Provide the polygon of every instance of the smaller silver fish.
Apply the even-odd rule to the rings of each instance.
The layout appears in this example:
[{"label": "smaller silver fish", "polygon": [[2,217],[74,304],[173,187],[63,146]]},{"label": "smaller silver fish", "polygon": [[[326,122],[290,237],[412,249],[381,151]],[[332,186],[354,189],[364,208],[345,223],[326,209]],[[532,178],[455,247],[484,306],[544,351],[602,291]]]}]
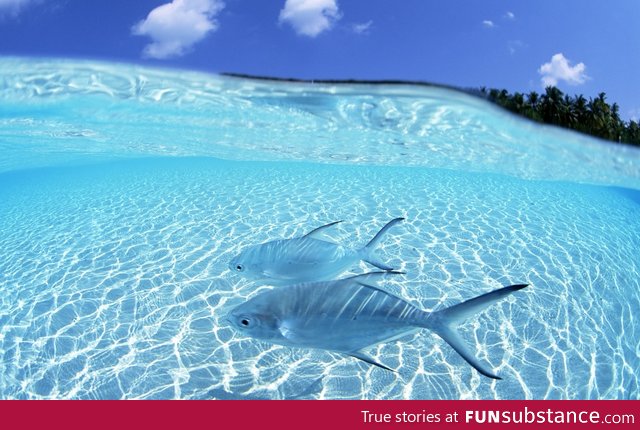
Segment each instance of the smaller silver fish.
[{"label": "smaller silver fish", "polygon": [[403,274],[393,272],[373,272],[336,281],[305,283],[273,289],[260,294],[234,309],[227,318],[236,329],[253,338],[276,344],[294,347],[321,349],[346,354],[388,370],[393,370],[377,362],[362,350],[371,346],[396,339],[422,328],[430,329],[444,340],[481,374],[494,379],[502,379],[476,359],[459,335],[457,328],[459,323],[527,285],[514,285],[505,287],[442,310],[430,313],[419,309],[400,298],[366,283],[387,274]]},{"label": "smaller silver fish", "polygon": [[355,250],[346,248],[338,244],[321,239],[319,234],[324,230],[341,222],[337,221],[317,228],[301,237],[271,241],[244,249],[240,254],[232,259],[229,264],[230,270],[253,280],[266,281],[272,285],[285,285],[303,282],[329,280],[334,279],[343,272],[361,260],[383,270],[393,270],[390,266],[378,260],[375,254],[375,249],[382,239],[385,233],[394,225],[404,220],[404,218],[395,218],[386,224],[367,245],[360,249]]}]

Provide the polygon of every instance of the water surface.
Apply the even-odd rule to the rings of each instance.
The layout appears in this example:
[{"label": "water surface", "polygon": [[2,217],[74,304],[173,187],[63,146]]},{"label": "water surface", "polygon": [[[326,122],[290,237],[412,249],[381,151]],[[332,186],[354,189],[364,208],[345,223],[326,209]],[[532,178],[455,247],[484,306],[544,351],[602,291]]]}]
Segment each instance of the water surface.
[{"label": "water surface", "polygon": [[[346,85],[267,82],[116,64],[8,58],[0,62],[0,398],[639,398],[640,334],[636,320],[640,310],[640,154],[635,149],[597,141],[581,135],[524,122],[468,95],[437,87],[402,85]],[[340,218],[332,237],[351,248],[363,246],[389,219],[402,215],[408,220],[391,231],[380,249],[381,259],[408,273],[381,283],[381,287],[426,310],[440,309],[510,283],[528,283],[532,286],[465,323],[462,336],[504,380],[495,382],[479,375],[437,337],[425,331],[371,349],[376,359],[399,371],[392,373],[334,353],[276,347],[247,338],[227,327],[223,317],[232,308],[267,287],[241,279],[227,269],[227,263],[243,246],[301,234]],[[371,270],[365,263],[348,273]]]}]

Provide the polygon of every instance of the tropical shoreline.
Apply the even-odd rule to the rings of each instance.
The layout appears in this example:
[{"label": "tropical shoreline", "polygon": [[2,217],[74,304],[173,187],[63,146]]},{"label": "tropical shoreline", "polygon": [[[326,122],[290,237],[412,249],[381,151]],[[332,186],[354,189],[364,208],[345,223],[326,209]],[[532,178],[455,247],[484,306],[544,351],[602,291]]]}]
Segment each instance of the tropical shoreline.
[{"label": "tropical shoreline", "polygon": [[512,112],[538,122],[555,125],[614,142],[640,146],[640,124],[635,120],[623,121],[619,114],[619,106],[616,102],[611,105],[606,101],[606,94],[602,91],[597,97],[588,99],[581,95],[569,96],[556,87],[551,86],[546,88],[542,95],[533,90],[527,94],[516,92],[512,94],[506,90],[490,89],[483,87],[475,93],[500,106]]}]

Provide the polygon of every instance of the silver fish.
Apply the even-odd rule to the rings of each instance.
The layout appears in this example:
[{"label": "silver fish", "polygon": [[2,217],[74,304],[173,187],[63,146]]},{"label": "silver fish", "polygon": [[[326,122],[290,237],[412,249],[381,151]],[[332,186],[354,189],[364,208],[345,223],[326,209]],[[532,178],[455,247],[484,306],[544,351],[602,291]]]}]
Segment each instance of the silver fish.
[{"label": "silver fish", "polygon": [[305,283],[273,289],[260,294],[234,309],[227,318],[234,328],[253,338],[285,346],[326,350],[346,354],[387,370],[392,370],[366,354],[363,350],[377,344],[391,341],[422,328],[430,329],[444,340],[481,374],[494,379],[502,379],[477,360],[458,333],[457,326],[466,319],[527,285],[514,285],[502,288],[436,312],[426,312],[397,297],[369,284],[369,282],[387,274],[403,274],[394,271],[368,273],[336,281]]},{"label": "silver fish", "polygon": [[389,266],[379,261],[375,255],[375,249],[389,228],[405,219],[395,218],[385,225],[365,247],[355,250],[346,248],[338,244],[321,239],[320,233],[342,221],[337,221],[317,228],[302,237],[271,241],[244,249],[241,253],[230,261],[229,266],[230,270],[253,280],[267,281],[270,285],[284,285],[312,281],[331,280],[358,262],[363,260],[383,270],[393,270]]}]

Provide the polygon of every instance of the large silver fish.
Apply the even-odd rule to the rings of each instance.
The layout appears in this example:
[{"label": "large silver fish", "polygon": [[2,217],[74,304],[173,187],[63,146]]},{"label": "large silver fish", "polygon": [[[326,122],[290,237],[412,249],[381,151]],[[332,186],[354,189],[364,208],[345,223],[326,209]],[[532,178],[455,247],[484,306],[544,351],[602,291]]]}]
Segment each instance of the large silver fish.
[{"label": "large silver fish", "polygon": [[443,339],[481,374],[493,379],[502,379],[479,362],[460,337],[456,328],[462,321],[528,285],[513,285],[499,289],[445,309],[430,313],[419,309],[400,298],[369,284],[373,280],[387,274],[399,274],[403,272],[373,272],[336,281],[305,283],[273,289],[260,294],[234,309],[227,318],[236,329],[253,338],[285,346],[328,350],[349,355],[388,370],[393,370],[377,362],[362,350],[377,344],[391,341],[422,328],[431,330]]},{"label": "large silver fish", "polygon": [[271,241],[244,249],[241,253],[230,261],[229,266],[230,270],[253,280],[267,281],[270,285],[284,285],[312,281],[331,280],[361,260],[365,261],[383,270],[393,270],[387,265],[379,261],[375,255],[375,249],[389,228],[405,219],[395,218],[385,225],[365,247],[356,250],[346,248],[338,244],[321,239],[320,232],[342,221],[337,221],[317,228],[302,237]]}]

